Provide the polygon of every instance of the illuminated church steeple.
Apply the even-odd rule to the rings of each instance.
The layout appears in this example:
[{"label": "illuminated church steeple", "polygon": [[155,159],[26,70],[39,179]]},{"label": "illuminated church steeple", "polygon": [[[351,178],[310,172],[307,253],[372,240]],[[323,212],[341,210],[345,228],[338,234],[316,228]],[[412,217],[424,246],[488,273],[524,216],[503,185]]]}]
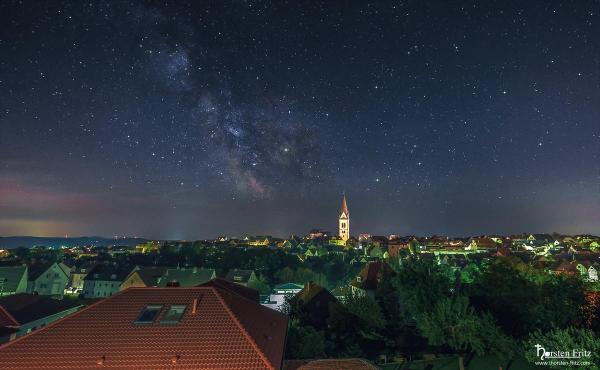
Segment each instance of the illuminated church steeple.
[{"label": "illuminated church steeple", "polygon": [[343,195],[339,219],[339,236],[342,240],[347,241],[350,235],[349,232],[349,213],[347,205],[346,196],[344,191]]}]

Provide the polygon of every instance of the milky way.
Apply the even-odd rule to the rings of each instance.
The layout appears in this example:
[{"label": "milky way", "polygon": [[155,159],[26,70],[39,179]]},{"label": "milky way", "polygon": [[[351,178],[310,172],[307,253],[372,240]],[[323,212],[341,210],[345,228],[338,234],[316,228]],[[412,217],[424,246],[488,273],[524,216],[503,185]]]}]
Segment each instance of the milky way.
[{"label": "milky way", "polygon": [[347,191],[354,233],[447,234],[453,235],[524,232],[598,232],[600,221],[600,9],[597,1],[532,1],[520,4],[469,1],[457,2],[265,2],[261,1],[44,3],[3,1],[0,9],[0,234],[67,235],[139,235],[161,238],[197,238],[229,235],[304,233],[314,226],[334,230],[341,191]]}]

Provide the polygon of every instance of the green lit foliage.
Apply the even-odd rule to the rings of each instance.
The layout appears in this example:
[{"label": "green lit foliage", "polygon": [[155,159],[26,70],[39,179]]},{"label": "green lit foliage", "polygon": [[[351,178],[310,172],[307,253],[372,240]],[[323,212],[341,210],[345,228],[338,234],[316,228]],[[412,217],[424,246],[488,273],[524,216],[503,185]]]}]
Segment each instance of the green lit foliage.
[{"label": "green lit foliage", "polygon": [[454,291],[453,274],[452,270],[445,265],[440,265],[428,260],[420,260],[411,258],[404,261],[402,265],[399,269],[395,280],[395,284],[400,294],[401,299],[412,316],[431,308],[440,300],[446,297],[450,297]]},{"label": "green lit foliage", "polygon": [[349,294],[351,295],[346,296],[343,305],[349,313],[355,316],[361,323],[364,328],[368,330],[375,330],[382,329],[386,323],[381,308],[377,302],[365,295]]},{"label": "green lit foliage", "polygon": [[294,270],[288,267],[285,267],[275,274],[276,280],[281,283],[286,283],[291,282],[299,284],[305,284],[312,281],[322,286],[327,286],[327,280],[324,274],[315,272],[309,268],[305,267],[300,267]]},{"label": "green lit foliage", "polygon": [[271,289],[267,282],[265,277],[262,275],[258,275],[257,279],[248,282],[248,287],[258,290],[261,294],[269,294],[271,290]]},{"label": "green lit foliage", "polygon": [[583,320],[581,308],[585,303],[583,283],[579,279],[568,277],[549,275],[540,270],[535,269],[515,258],[498,258],[479,274],[469,289],[473,304],[481,311],[493,314],[501,327],[509,334],[522,339],[535,329],[548,330],[555,326],[562,328],[572,325],[579,325]]},{"label": "green lit foliage", "polygon": [[301,325],[298,320],[293,319],[290,323],[287,340],[286,350],[287,352],[286,357],[293,359],[302,359],[319,358],[325,356],[325,336],[322,331],[318,331],[309,325]]},{"label": "green lit foliage", "polygon": [[447,346],[459,354],[459,368],[464,370],[463,359],[464,354],[473,352],[479,355],[490,353],[504,359],[510,358],[514,351],[514,345],[511,339],[502,332],[495,324],[492,317],[488,315],[479,316],[469,304],[468,298],[461,296],[445,298],[437,302],[432,310],[424,312],[416,317],[417,326],[422,335],[426,337],[430,345],[437,346]]},{"label": "green lit foliage", "polygon": [[365,295],[360,295],[350,294],[344,298],[343,304],[335,307],[329,319],[328,339],[333,350],[331,356],[352,357],[374,357],[381,351],[384,341],[382,334],[382,329],[387,325],[380,306],[377,302]]},{"label": "green lit foliage", "polygon": [[468,263],[465,267],[460,270],[460,275],[461,283],[465,284],[469,284],[473,283],[480,271],[479,267],[476,264],[472,263]]}]

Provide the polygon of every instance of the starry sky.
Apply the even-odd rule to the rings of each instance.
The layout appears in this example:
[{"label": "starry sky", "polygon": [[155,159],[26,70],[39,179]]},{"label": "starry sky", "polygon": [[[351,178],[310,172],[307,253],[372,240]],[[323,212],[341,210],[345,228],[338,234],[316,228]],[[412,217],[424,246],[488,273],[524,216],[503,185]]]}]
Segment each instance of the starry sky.
[{"label": "starry sky", "polygon": [[336,231],[342,191],[347,192],[352,233],[464,235],[531,232],[600,233],[600,2],[594,1],[302,1],[43,1],[0,1],[0,235],[117,235],[194,239],[224,235],[269,234],[281,237],[318,228]]}]

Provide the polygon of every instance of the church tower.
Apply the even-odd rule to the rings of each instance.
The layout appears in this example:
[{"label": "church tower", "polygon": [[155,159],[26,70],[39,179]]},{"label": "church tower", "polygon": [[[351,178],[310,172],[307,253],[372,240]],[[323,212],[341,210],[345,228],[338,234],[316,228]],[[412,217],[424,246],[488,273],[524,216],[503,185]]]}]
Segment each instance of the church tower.
[{"label": "church tower", "polygon": [[349,213],[346,200],[345,191],[343,194],[341,207],[339,219],[339,236],[342,240],[346,241],[350,238],[349,229]]}]

